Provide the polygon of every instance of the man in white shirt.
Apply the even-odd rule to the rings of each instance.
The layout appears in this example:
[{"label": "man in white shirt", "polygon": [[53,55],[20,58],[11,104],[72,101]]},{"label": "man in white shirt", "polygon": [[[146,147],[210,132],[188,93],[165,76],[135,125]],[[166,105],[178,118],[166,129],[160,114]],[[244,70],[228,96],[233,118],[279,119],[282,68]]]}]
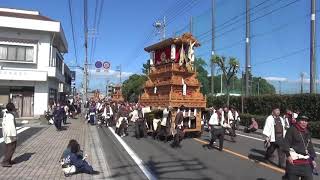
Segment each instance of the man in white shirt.
[{"label": "man in white shirt", "polygon": [[266,160],[270,161],[270,158],[277,148],[279,160],[278,163],[279,167],[284,167],[285,160],[285,156],[282,150],[281,150],[286,132],[285,123],[284,119],[280,116],[280,110],[278,107],[274,107],[271,115],[267,117],[263,131],[263,135],[264,135],[266,139],[265,142],[267,145],[267,149],[265,157]]},{"label": "man in white shirt", "polygon": [[8,103],[6,106],[7,111],[5,112],[3,116],[2,127],[2,131],[5,145],[4,158],[1,164],[2,164],[2,167],[12,167],[13,162],[11,160],[16,148],[17,142],[17,135],[15,118],[13,114],[15,110],[15,107],[13,103]]},{"label": "man in white shirt", "polygon": [[218,137],[219,139],[219,149],[221,152],[223,148],[224,138],[224,129],[222,126],[223,122],[223,118],[224,119],[222,114],[224,109],[220,108],[212,114],[209,121],[209,125],[211,129],[211,138],[210,143],[208,147],[211,148],[213,148],[213,144]]}]

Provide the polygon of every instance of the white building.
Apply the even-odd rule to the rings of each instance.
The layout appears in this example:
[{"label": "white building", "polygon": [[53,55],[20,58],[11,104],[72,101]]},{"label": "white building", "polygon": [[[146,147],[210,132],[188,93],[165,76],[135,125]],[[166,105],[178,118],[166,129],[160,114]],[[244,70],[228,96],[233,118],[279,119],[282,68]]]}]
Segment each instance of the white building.
[{"label": "white building", "polygon": [[6,104],[10,101],[13,102],[18,110],[18,115],[22,117],[37,117],[44,114],[49,102],[53,102],[64,101],[65,95],[70,93],[71,77],[70,70],[64,62],[63,55],[68,52],[68,45],[60,22],[51,19],[41,15],[36,11],[19,10],[15,9],[0,8],[0,104]]}]

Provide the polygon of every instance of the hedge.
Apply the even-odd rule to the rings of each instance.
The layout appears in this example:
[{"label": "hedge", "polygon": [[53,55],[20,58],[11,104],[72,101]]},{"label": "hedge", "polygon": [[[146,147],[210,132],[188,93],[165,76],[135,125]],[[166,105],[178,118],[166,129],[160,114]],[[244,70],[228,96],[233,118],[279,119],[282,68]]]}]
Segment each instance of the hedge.
[{"label": "hedge", "polygon": [[[265,116],[270,115],[272,111],[272,107],[276,106],[280,107],[282,114],[286,109],[295,110],[299,110],[303,114],[309,117],[311,121],[320,121],[320,95],[318,94],[315,95],[311,94],[299,94],[297,95],[273,95],[253,96],[244,98],[244,113],[250,114],[261,115]],[[226,100],[226,96],[221,96],[217,97],[211,96],[207,96],[207,104],[210,108],[211,106],[216,107],[221,107],[225,105]],[[236,107],[241,112],[241,97],[236,97],[230,96],[230,104]]]},{"label": "hedge", "polygon": [[[256,115],[246,114],[240,114],[240,118],[241,118],[240,124],[244,126],[249,126],[251,123],[251,118],[254,117],[258,123],[259,129],[263,129],[267,116]],[[320,138],[320,121],[316,121],[318,122],[309,122],[308,126],[309,130],[311,133],[313,138]]]}]

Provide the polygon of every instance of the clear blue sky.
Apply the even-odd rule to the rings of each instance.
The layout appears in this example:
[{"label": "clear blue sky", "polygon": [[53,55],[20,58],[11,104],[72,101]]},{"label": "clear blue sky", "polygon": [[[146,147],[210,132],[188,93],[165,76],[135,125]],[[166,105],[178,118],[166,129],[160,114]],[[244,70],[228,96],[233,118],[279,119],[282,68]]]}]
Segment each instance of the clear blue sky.
[{"label": "clear blue sky", "polygon": [[[152,38],[147,38],[152,30],[153,22],[165,14],[169,23],[167,27],[167,36],[172,36],[176,31],[178,35],[189,30],[189,18],[193,15],[193,27],[194,33],[203,44],[196,52],[208,62],[211,49],[211,33],[203,34],[211,29],[211,0],[104,0],[104,4],[96,46],[93,62],[99,59],[111,61],[112,69],[107,75],[103,72],[97,73],[93,70],[91,74],[90,88],[102,88],[108,79],[113,82],[117,82],[116,66],[121,64],[126,78],[131,73],[140,73],[142,64],[148,59],[149,55],[142,50],[147,45],[155,42],[159,39],[153,33]],[[308,14],[310,14],[310,0],[269,0],[252,11],[251,35],[257,35],[251,39],[252,46],[251,51],[252,66],[254,75],[273,79],[286,78],[289,82],[296,83],[301,72],[306,72],[309,79],[309,55],[310,23]],[[220,26],[232,17],[239,15],[245,11],[245,0],[216,0],[216,31],[217,38],[215,42],[218,55],[233,56],[239,59],[241,66],[244,66],[245,56],[245,26],[241,25],[245,22],[245,16],[240,16],[234,25]],[[56,20],[61,21],[69,44],[69,53],[65,55],[65,61],[70,65],[76,65],[68,7],[68,0],[1,0],[0,6],[5,7],[38,10],[44,15]],[[78,64],[83,65],[84,50],[83,45],[84,41],[83,28],[83,0],[72,0],[72,12],[75,29],[76,47],[78,51]],[[93,25],[96,0],[88,0],[89,8],[89,29],[92,29]],[[262,18],[260,17],[271,11],[285,6],[291,2],[296,2]],[[251,8],[266,0],[252,0]],[[317,16],[318,33],[317,39],[319,43],[319,12]],[[82,79],[81,74],[77,74],[78,85]],[[317,55],[317,64],[319,69],[319,55]],[[89,54],[90,52],[91,41],[89,38]],[[320,10],[318,2],[316,10]],[[235,28],[230,33],[224,33]],[[288,82],[287,90],[291,88]],[[316,51],[320,51],[319,46]]]}]

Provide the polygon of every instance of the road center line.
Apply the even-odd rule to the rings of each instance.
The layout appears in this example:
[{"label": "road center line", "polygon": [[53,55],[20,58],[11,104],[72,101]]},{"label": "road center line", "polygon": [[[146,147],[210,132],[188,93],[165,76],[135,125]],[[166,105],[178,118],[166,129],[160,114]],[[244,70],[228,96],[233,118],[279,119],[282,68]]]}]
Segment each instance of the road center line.
[{"label": "road center line", "polygon": [[[18,134],[30,128],[31,127],[22,127],[24,128],[18,127],[17,130],[18,128],[17,133]],[[4,140],[3,136],[1,139],[0,137],[0,142],[1,144]],[[21,129],[20,130],[20,128],[21,128]]]},{"label": "road center line", "polygon": [[[253,161],[260,165],[268,168],[280,173],[285,173],[285,170],[282,169],[268,164],[263,162],[257,161],[255,161],[251,159],[246,156],[230,150],[225,148],[223,148],[223,151],[236,156],[242,159],[246,160]],[[192,138],[195,140],[203,144],[210,144],[207,142],[197,138]]]},{"label": "road center line", "polygon": [[151,172],[148,167],[145,166],[143,162],[132,149],[133,148],[130,148],[124,140],[116,134],[113,128],[109,127],[109,129],[120,143],[131,157],[142,171],[149,180],[155,180],[157,179]]}]

